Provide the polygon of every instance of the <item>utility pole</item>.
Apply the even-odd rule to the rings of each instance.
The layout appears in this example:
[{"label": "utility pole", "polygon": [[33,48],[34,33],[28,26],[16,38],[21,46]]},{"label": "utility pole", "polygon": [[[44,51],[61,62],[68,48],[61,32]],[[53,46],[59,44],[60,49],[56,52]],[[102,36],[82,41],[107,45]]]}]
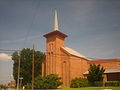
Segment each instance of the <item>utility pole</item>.
[{"label": "utility pole", "polygon": [[19,89],[19,82],[20,70],[20,52],[17,54],[19,55],[18,68],[18,72],[17,85],[17,90]]},{"label": "utility pole", "polygon": [[19,78],[20,82],[20,86],[19,84],[20,88],[22,88],[22,83],[23,77],[21,77]]},{"label": "utility pole", "polygon": [[34,45],[33,43],[33,47],[32,60],[32,90],[34,90]]}]

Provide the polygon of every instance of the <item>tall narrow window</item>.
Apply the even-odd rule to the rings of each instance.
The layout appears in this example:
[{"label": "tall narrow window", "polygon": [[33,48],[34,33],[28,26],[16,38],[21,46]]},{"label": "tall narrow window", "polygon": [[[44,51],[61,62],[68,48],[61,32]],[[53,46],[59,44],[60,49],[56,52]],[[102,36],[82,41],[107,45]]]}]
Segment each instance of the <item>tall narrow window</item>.
[{"label": "tall narrow window", "polygon": [[63,83],[64,81],[63,85],[66,86],[67,86],[67,69],[66,65],[67,67],[66,62],[65,60],[63,63]]},{"label": "tall narrow window", "polygon": [[53,44],[52,42],[52,51],[54,49]]},{"label": "tall narrow window", "polygon": [[49,47],[48,49],[50,50],[50,49],[50,43],[48,47]]}]

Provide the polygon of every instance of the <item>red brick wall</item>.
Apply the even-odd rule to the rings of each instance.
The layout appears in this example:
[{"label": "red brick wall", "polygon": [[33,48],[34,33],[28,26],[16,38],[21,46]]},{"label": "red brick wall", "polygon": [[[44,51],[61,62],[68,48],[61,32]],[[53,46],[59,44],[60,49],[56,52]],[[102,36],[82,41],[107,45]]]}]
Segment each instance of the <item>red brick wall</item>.
[{"label": "red brick wall", "polygon": [[71,78],[70,76],[71,80],[72,78],[79,77],[83,78],[84,77],[83,74],[85,72],[89,69],[88,68],[87,60],[86,60],[82,58],[74,57],[72,56],[70,59],[70,74]]},{"label": "red brick wall", "polygon": [[71,78],[72,79],[78,77],[84,78],[83,73],[87,71],[89,67],[89,64],[95,63],[96,64],[100,64],[106,68],[120,68],[120,59],[118,60],[114,59],[116,60],[103,60],[89,61],[83,58],[78,57],[70,55],[70,54],[60,49],[64,46],[64,39],[65,37],[58,35],[59,36],[55,35],[51,35],[50,37],[47,37],[46,44],[46,58],[43,59],[42,64],[42,74],[43,76],[46,75],[54,73],[59,75],[62,79],[63,83],[62,87],[69,87],[70,85]]},{"label": "red brick wall", "polygon": [[62,77],[61,75],[63,83],[62,87],[69,87],[70,85],[70,62],[69,55],[65,53],[62,51],[61,52],[61,59],[62,63],[61,61],[62,68],[61,66]]}]

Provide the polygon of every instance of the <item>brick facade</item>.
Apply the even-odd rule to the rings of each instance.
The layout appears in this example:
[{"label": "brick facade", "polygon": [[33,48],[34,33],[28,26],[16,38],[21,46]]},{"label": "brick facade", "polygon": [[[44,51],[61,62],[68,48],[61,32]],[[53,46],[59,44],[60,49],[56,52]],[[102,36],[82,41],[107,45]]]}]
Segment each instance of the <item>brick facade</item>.
[{"label": "brick facade", "polygon": [[62,79],[63,83],[62,87],[70,87],[70,83],[71,79],[75,78],[76,77],[84,77],[83,74],[88,68],[88,64],[87,61],[89,60],[75,56],[71,55],[68,51],[67,53],[64,49],[60,48],[66,46],[64,45],[64,41],[65,37],[66,37],[68,36],[58,31],[54,31],[49,33],[43,36],[46,37],[47,41],[46,39],[46,57],[43,59],[42,64],[42,75],[45,76],[51,74],[58,74]]},{"label": "brick facade", "polygon": [[[44,35],[44,36],[46,39],[46,55],[44,59],[42,61],[42,75],[45,76],[51,74],[58,74],[62,79],[63,83],[62,87],[70,87],[70,83],[71,79],[76,78],[74,77],[79,77],[83,78],[86,77],[82,74],[87,71],[89,67],[89,64],[93,64],[93,63],[97,64],[101,64],[104,68],[120,68],[120,59],[103,60],[89,60],[83,57],[79,57],[71,54],[61,47],[65,47],[64,41],[65,37],[66,37],[68,36],[58,31],[54,31],[49,33]],[[120,74],[116,74],[119,75],[120,75]],[[105,76],[107,77],[106,74]]]}]

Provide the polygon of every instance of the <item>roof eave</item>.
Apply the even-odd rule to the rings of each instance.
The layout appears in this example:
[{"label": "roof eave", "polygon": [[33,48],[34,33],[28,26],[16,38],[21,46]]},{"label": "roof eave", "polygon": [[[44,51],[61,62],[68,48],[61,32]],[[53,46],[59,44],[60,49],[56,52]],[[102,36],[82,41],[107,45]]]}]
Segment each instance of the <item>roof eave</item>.
[{"label": "roof eave", "polygon": [[68,37],[67,35],[59,31],[55,31],[48,33],[42,36],[45,37],[47,37],[45,38],[52,36],[53,35],[57,35],[63,37],[63,38]]}]

